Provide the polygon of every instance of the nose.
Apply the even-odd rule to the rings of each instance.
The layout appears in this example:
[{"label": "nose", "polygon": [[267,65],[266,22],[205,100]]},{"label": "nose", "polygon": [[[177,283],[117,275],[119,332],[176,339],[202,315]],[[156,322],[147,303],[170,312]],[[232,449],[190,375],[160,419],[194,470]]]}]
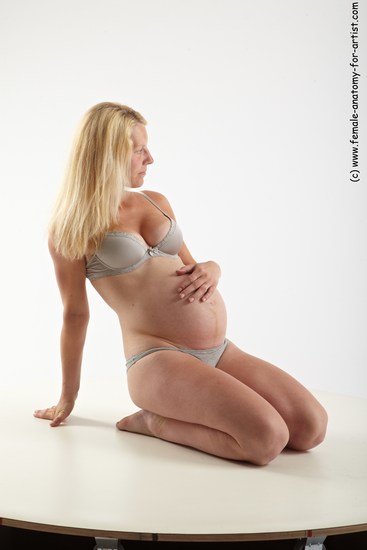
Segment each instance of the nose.
[{"label": "nose", "polygon": [[154,160],[149,150],[147,148],[146,153],[145,164],[151,164],[155,161]]}]

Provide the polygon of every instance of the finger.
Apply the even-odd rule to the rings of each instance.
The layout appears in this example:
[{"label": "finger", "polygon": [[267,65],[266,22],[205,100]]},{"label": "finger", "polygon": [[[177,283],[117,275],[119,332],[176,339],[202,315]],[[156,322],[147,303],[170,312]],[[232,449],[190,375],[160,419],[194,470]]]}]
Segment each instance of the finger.
[{"label": "finger", "polygon": [[188,274],[186,273],[191,273],[195,267],[195,264],[189,264],[183,266],[177,270],[176,269],[176,274],[179,275]]},{"label": "finger", "polygon": [[52,422],[49,424],[53,427],[59,426],[67,416],[65,409],[61,408],[63,409],[56,409]]},{"label": "finger", "polygon": [[183,287],[181,292],[180,293],[180,298],[183,299],[195,293],[203,286],[204,282],[203,277],[199,276],[201,277],[199,277],[195,279],[191,278],[191,280],[187,286],[182,285]]},{"label": "finger", "polygon": [[210,299],[210,298],[213,294],[215,290],[215,286],[210,286],[205,294],[201,297],[201,301],[205,302]]},{"label": "finger", "polygon": [[191,302],[195,300],[199,301],[203,299],[206,295],[210,287],[210,285],[208,284],[202,284],[193,294],[190,298],[190,300]]},{"label": "finger", "polygon": [[[180,277],[180,281],[178,289],[177,289],[179,293],[183,291],[187,286],[191,284],[191,276],[193,272],[193,267],[195,266],[183,266],[180,270],[176,270],[176,274]],[[190,277],[183,278],[184,275],[190,275]]]},{"label": "finger", "polygon": [[57,407],[50,407],[50,408],[39,410],[34,411],[34,416],[38,418],[45,419],[53,419],[55,414],[55,408]]}]

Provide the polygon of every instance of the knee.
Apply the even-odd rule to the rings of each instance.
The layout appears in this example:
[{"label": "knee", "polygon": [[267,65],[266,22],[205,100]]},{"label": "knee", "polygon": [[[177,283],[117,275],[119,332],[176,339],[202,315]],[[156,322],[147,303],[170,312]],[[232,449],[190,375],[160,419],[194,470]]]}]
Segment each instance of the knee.
[{"label": "knee", "polygon": [[326,410],[318,403],[302,413],[296,421],[290,437],[289,446],[294,449],[300,451],[307,451],[319,445],[324,439],[326,434],[328,422],[328,416]]},{"label": "knee", "polygon": [[251,450],[249,462],[259,466],[265,466],[277,457],[287,445],[289,438],[289,431],[284,421],[280,418],[273,418],[264,420],[258,432],[258,435]]}]

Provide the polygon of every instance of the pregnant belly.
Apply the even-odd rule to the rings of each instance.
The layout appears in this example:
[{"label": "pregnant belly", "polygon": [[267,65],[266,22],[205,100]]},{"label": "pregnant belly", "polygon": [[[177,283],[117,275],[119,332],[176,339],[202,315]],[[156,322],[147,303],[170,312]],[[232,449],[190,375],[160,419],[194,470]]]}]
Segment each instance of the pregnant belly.
[{"label": "pregnant belly", "polygon": [[205,302],[196,301],[189,303],[187,299],[181,299],[178,290],[180,282],[175,270],[182,266],[181,260],[166,260],[162,258],[157,258],[148,262],[138,270],[130,274],[101,279],[98,283],[94,285],[101,295],[118,314],[122,328],[125,352],[127,356],[152,346],[169,345],[199,349],[204,349],[214,347],[222,343],[225,337],[226,329],[226,309],[222,298],[219,292],[215,291],[212,297]]},{"label": "pregnant belly", "polygon": [[146,321],[138,323],[137,330],[144,328],[143,332],[157,337],[180,347],[189,347],[197,349],[203,349],[221,344],[224,340],[226,329],[226,315],[224,303],[218,291],[215,292],[212,298],[205,302],[195,301],[191,303],[186,300],[181,300],[175,288],[171,290],[166,287],[158,300],[153,299],[147,302],[144,317]]}]

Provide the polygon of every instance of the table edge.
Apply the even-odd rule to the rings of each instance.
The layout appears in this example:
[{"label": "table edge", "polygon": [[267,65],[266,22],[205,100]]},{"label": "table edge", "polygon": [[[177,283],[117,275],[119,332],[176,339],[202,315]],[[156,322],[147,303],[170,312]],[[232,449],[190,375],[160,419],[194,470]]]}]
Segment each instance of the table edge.
[{"label": "table edge", "polygon": [[367,523],[333,527],[288,531],[256,533],[219,533],[215,534],[151,533],[147,533],[116,531],[72,527],[44,524],[6,518],[0,518],[0,526],[4,526],[41,532],[88,537],[103,537],[123,540],[142,541],[202,542],[221,542],[254,541],[281,540],[315,537],[319,536],[342,535],[367,531]]}]

